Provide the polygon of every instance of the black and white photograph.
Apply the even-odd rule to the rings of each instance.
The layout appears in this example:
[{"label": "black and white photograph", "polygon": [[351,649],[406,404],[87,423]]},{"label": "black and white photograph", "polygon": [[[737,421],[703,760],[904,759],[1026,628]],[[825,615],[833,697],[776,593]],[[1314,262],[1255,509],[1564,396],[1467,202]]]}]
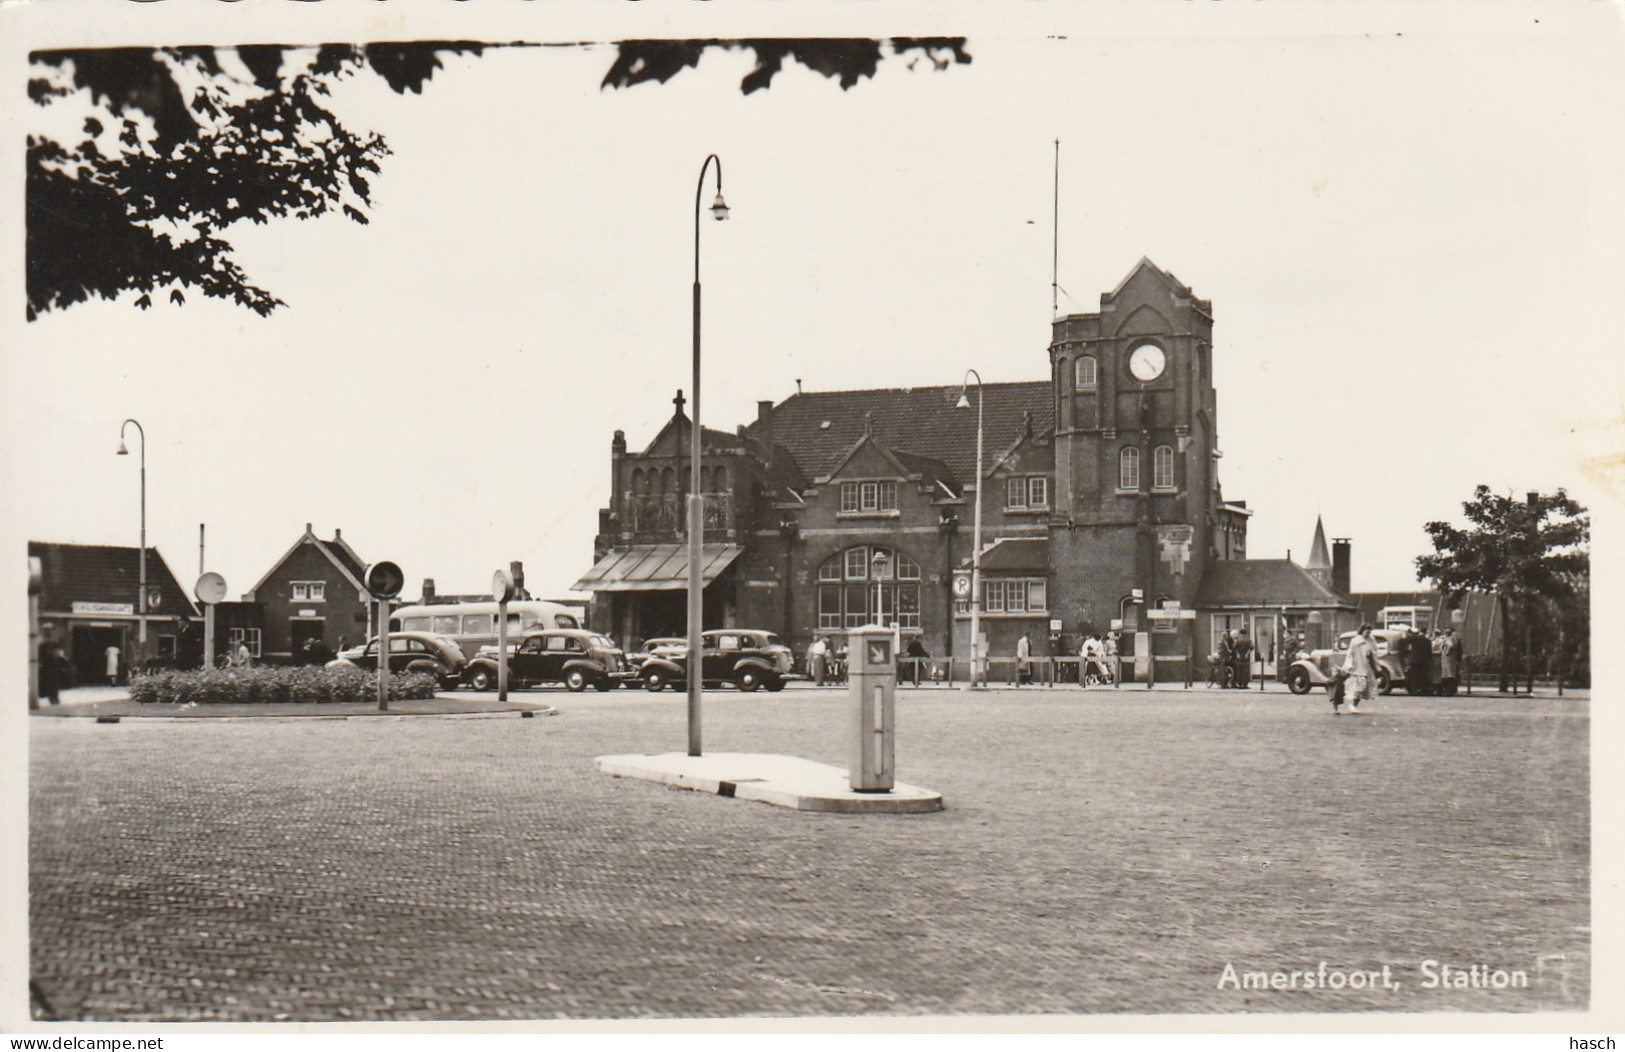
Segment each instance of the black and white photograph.
[{"label": "black and white photograph", "polygon": [[1504,1032],[1593,1036],[1620,1028],[1617,718],[1608,712],[1617,575],[1591,556],[1625,493],[1625,377],[1616,325],[1625,272],[1625,28],[1618,5],[1572,2],[1269,4],[265,3],[0,7],[1,379],[7,545],[0,1028],[20,1036],[192,1034],[671,1032]]}]

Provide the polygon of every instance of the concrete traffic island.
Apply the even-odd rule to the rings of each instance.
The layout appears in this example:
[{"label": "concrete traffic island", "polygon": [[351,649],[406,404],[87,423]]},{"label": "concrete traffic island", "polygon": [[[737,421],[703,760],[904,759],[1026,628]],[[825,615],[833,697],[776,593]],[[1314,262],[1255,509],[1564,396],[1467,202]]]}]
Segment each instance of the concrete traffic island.
[{"label": "concrete traffic island", "polygon": [[613,776],[653,781],[677,787],[807,811],[859,814],[906,814],[935,812],[944,809],[941,793],[898,782],[888,791],[861,792],[850,789],[848,770],[792,756],[745,753],[714,753],[696,757],[680,753],[607,755],[594,760],[598,769]]}]

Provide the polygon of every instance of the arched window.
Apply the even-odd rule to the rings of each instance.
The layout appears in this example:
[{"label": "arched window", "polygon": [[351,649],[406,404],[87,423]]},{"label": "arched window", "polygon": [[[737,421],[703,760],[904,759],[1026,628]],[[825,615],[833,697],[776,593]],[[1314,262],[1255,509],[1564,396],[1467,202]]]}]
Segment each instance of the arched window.
[{"label": "arched window", "polygon": [[713,480],[714,486],[713,492],[725,492],[727,488],[727,473],[725,467],[720,465],[715,468]]},{"label": "arched window", "polygon": [[[818,627],[822,630],[840,630],[872,623],[897,624],[904,629],[918,629],[920,625],[920,565],[905,553],[878,546],[856,546],[830,556],[819,568]],[[876,554],[884,557],[877,566]]]},{"label": "arched window", "polygon": [[1093,356],[1081,356],[1076,359],[1075,366],[1075,386],[1079,389],[1094,389],[1098,383],[1098,362]]},{"label": "arched window", "polygon": [[1174,472],[1174,449],[1166,444],[1155,447],[1153,454],[1153,489],[1171,489],[1175,487]]},{"label": "arched window", "polygon": [[1119,464],[1119,478],[1118,489],[1123,490],[1133,490],[1137,491],[1140,487],[1140,452],[1137,446],[1127,446],[1120,451]]},{"label": "arched window", "polygon": [[668,467],[661,472],[660,481],[660,495],[666,495],[671,494],[675,492],[675,474],[672,468]]},{"label": "arched window", "polygon": [[640,467],[639,469],[634,469],[631,475],[631,484],[630,489],[635,494],[648,494],[648,478]]}]

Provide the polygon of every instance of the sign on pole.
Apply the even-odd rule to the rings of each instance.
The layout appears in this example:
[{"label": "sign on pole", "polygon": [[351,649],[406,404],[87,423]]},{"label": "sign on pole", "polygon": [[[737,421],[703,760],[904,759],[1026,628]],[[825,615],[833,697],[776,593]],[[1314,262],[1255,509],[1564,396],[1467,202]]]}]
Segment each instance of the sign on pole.
[{"label": "sign on pole", "polygon": [[498,701],[507,702],[508,672],[508,624],[507,605],[514,595],[515,587],[513,579],[507,571],[498,568],[492,579],[492,594],[498,604]]},{"label": "sign on pole", "polygon": [[394,562],[384,561],[372,565],[366,571],[365,582],[368,591],[378,602],[378,640],[377,659],[378,711],[388,711],[389,641],[389,614],[390,600],[398,595],[404,583],[404,574]]},{"label": "sign on pole", "polygon": [[203,668],[213,669],[214,657],[215,619],[215,605],[224,599],[227,592],[226,582],[222,575],[212,572],[206,572],[200,576],[194,587],[194,594],[204,605],[204,634],[203,649],[204,653]]}]

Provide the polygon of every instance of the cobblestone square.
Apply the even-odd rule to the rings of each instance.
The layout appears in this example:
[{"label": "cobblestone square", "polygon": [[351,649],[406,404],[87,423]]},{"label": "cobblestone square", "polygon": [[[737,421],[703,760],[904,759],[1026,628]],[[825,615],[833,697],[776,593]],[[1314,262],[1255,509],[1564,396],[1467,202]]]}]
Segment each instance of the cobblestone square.
[{"label": "cobblestone square", "polygon": [[[897,776],[943,793],[947,810],[932,815],[816,815],[606,776],[593,769],[596,755],[684,748],[684,703],[674,694],[524,695],[557,706],[559,715],[369,718],[30,720],[30,923],[37,1017],[81,1021],[577,1020],[755,1016],[1581,1010],[1590,1002],[1588,701],[1382,697],[1371,715],[1333,717],[1319,695],[1123,690],[900,691]],[[845,766],[846,696],[802,688],[771,695],[707,694],[706,750],[787,753]]]}]

